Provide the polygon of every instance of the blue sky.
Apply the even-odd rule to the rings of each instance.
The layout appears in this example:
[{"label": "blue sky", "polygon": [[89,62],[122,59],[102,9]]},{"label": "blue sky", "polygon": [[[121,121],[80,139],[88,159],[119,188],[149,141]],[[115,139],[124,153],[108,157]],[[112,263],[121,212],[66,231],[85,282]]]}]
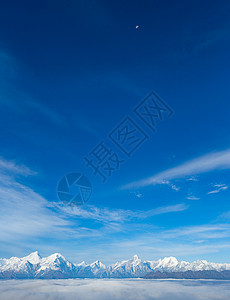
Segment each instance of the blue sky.
[{"label": "blue sky", "polygon": [[[8,1],[3,4],[0,13],[0,113],[1,136],[0,160],[1,242],[0,257],[21,256],[37,250],[43,255],[59,252],[76,262],[100,259],[107,263],[128,258],[135,254],[144,259],[156,259],[166,256],[173,256],[186,260],[205,259],[218,262],[229,262],[230,234],[230,212],[229,199],[230,183],[229,84],[230,62],[229,58],[230,38],[229,1],[154,1],[69,1]],[[92,196],[85,206],[72,208],[59,205],[56,190],[58,182],[64,175],[72,172],[81,172],[89,178],[93,188]],[[128,158],[109,138],[109,134],[128,115],[149,138]],[[102,140],[124,161],[105,183],[86,164],[84,158]],[[134,114],[133,110],[153,89],[173,110],[173,115],[168,118],[166,112],[162,121],[157,121],[155,133]]]}]

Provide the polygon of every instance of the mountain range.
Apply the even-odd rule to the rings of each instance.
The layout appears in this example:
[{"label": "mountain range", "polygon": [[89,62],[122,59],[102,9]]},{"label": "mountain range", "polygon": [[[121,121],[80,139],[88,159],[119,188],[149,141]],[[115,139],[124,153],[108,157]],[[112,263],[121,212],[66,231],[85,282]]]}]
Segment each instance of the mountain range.
[{"label": "mountain range", "polygon": [[59,253],[53,254],[47,257],[41,257],[37,251],[25,257],[20,258],[16,257],[12,257],[9,259],[0,259],[0,279],[46,279],[81,278],[134,278],[138,277],[149,278],[197,278],[220,279],[230,279],[230,264],[224,264],[208,262],[205,260],[198,260],[191,263],[184,261],[179,261],[174,257],[168,257],[154,261],[141,261],[136,254],[130,259],[106,266],[98,260],[90,264],[85,263],[84,261],[78,264],[72,263]]}]

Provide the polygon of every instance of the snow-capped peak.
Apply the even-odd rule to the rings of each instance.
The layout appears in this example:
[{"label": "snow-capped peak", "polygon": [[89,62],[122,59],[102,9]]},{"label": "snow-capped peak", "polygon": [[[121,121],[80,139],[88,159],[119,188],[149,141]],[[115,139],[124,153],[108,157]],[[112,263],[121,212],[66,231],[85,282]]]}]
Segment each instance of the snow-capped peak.
[{"label": "snow-capped peak", "polygon": [[135,254],[132,259],[134,260],[132,261],[136,261],[140,260],[138,256],[138,255]]},{"label": "snow-capped peak", "polygon": [[75,265],[78,266],[84,266],[82,267],[89,265],[84,261],[83,261],[80,263]]},{"label": "snow-capped peak", "polygon": [[32,253],[27,256],[22,258],[22,260],[26,260],[33,264],[37,264],[41,261],[41,257],[38,252],[39,251],[36,251]]},{"label": "snow-capped peak", "polygon": [[107,266],[105,266],[102,262],[98,260],[90,264],[86,264],[84,261],[79,264],[73,264],[67,260],[59,253],[55,253],[47,257],[41,257],[36,251],[22,258],[12,257],[9,259],[0,259],[0,278],[4,279],[17,278],[88,278],[127,278],[145,276],[147,273],[160,271],[161,272],[211,271],[230,271],[230,264],[221,264],[208,262],[205,260],[198,260],[192,263],[184,261],[179,261],[174,257],[167,257],[154,261],[141,261],[137,255],[134,255],[131,259],[123,261]]},{"label": "snow-capped peak", "polygon": [[160,260],[162,265],[167,265],[176,266],[178,264],[178,260],[174,257],[166,257],[162,260]]},{"label": "snow-capped peak", "polygon": [[64,260],[66,260],[64,256],[63,256],[59,253],[55,253],[51,255],[46,258],[46,260],[52,261],[56,261],[55,260],[60,258]]},{"label": "snow-capped peak", "polygon": [[95,268],[103,268],[103,269],[107,267],[103,264],[103,263],[98,260],[96,261],[91,264],[90,263],[90,267]]}]

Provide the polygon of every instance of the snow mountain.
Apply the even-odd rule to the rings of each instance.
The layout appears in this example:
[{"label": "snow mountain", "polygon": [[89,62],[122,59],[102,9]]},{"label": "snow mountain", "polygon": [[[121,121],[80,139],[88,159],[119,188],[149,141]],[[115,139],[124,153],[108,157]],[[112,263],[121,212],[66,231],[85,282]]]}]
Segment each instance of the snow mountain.
[{"label": "snow mountain", "polygon": [[[32,279],[36,278],[41,279],[74,278],[129,278],[142,277],[148,274],[153,274],[152,277],[153,278],[162,273],[169,274],[173,273],[177,276],[182,277],[184,276],[177,273],[183,273],[187,276],[193,272],[199,272],[196,274],[207,274],[207,272],[223,272],[230,271],[230,264],[223,264],[208,262],[205,260],[198,260],[191,263],[184,261],[179,262],[175,257],[168,257],[154,261],[142,261],[136,254],[130,259],[106,266],[98,260],[90,264],[88,264],[84,261],[78,264],[74,264],[67,260],[59,252],[46,257],[41,257],[37,251],[25,257],[20,258],[16,257],[12,257],[9,259],[0,259],[0,279]],[[195,277],[199,275],[191,275]]]}]

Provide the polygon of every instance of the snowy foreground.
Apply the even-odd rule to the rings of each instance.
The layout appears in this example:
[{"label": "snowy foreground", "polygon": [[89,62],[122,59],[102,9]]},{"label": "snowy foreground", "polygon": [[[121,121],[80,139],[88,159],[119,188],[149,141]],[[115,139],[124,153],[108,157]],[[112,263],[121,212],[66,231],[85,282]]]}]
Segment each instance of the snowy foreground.
[{"label": "snowy foreground", "polygon": [[209,299],[218,300],[230,300],[230,281],[198,280],[155,280],[133,279],[61,279],[59,280],[8,280],[0,281],[0,300],[7,300],[11,299],[18,300],[87,300],[91,299],[102,300],[118,300],[124,299],[141,300],[154,299],[163,300],[167,299],[174,300],[205,300]]}]

